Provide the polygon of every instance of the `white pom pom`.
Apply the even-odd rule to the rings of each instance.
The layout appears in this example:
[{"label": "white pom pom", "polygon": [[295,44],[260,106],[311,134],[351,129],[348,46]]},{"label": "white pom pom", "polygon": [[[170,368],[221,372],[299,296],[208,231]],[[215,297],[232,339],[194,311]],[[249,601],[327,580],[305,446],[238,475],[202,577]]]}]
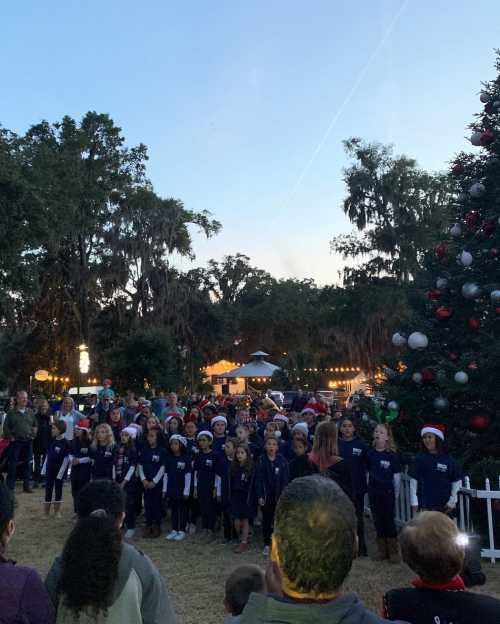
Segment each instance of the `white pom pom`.
[{"label": "white pom pom", "polygon": [[482,132],[476,131],[471,135],[470,140],[471,144],[475,146],[481,146],[481,140]]},{"label": "white pom pom", "polygon": [[413,332],[408,339],[408,346],[412,349],[425,349],[428,345],[428,339],[426,335],[420,332]]},{"label": "white pom pom", "polygon": [[471,197],[476,198],[477,198],[484,194],[484,193],[486,189],[484,185],[480,183],[474,183],[469,189],[469,193]]},{"label": "white pom pom", "polygon": [[456,223],[450,228],[450,235],[455,238],[458,237],[462,234],[462,228],[460,224]]},{"label": "white pom pom", "polygon": [[412,379],[415,383],[419,384],[421,383],[423,379],[423,375],[419,372],[415,372],[412,376]]},{"label": "white pom pom", "polygon": [[406,344],[407,340],[405,336],[402,335],[398,332],[397,332],[393,334],[392,339],[392,344],[397,347],[400,347]]},{"label": "white pom pom", "polygon": [[387,406],[389,410],[398,410],[399,408],[399,406],[397,402],[395,401],[390,401]]},{"label": "white pom pom", "polygon": [[479,297],[481,293],[480,287],[476,283],[468,282],[462,286],[461,292],[463,296],[467,299],[475,299]]},{"label": "white pom pom", "polygon": [[464,266],[468,267],[472,265],[473,259],[472,254],[466,251],[462,251],[462,253],[458,255],[457,259],[459,263],[463,265]]},{"label": "white pom pom", "polygon": [[468,375],[467,373],[463,371],[458,371],[454,376],[454,378],[455,382],[463,385],[468,383]]},{"label": "white pom pom", "polygon": [[446,278],[442,277],[438,278],[437,277],[436,284],[437,289],[442,290],[444,290],[448,285],[448,281]]}]

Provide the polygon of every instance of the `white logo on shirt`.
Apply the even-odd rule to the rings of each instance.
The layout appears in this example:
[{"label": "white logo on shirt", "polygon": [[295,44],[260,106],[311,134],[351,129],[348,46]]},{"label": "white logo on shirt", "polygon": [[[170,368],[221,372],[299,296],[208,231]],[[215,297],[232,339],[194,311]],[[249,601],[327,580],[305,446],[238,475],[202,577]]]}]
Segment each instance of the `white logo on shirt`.
[{"label": "white logo on shirt", "polygon": [[152,461],[155,462],[159,462],[160,457],[158,456],[160,455],[153,455],[152,457]]},{"label": "white logo on shirt", "polygon": [[354,447],[353,446],[352,453],[352,454],[358,456],[362,454],[362,449]]},{"label": "white logo on shirt", "polygon": [[278,475],[280,471],[279,467],[276,467],[275,470],[275,475]]},{"label": "white logo on shirt", "polygon": [[386,470],[390,468],[390,461],[385,460],[381,460],[380,462],[380,466]]},{"label": "white logo on shirt", "polygon": [[55,447],[55,451],[56,453],[60,453],[61,449],[60,447]]},{"label": "white logo on shirt", "polygon": [[88,448],[82,448],[81,450],[80,448],[80,453],[83,454],[87,454],[88,452]]},{"label": "white logo on shirt", "polygon": [[441,463],[437,463],[436,468],[438,472],[447,472],[447,465]]},{"label": "white logo on shirt", "polygon": [[177,462],[177,469],[182,470],[186,469],[185,468],[185,463],[183,462]]},{"label": "white logo on shirt", "polygon": [[111,457],[112,455],[113,454],[109,451],[105,451],[104,456],[105,457]]},{"label": "white logo on shirt", "polygon": [[213,462],[211,461],[213,460],[207,459],[205,463],[205,464],[207,467],[211,467]]}]

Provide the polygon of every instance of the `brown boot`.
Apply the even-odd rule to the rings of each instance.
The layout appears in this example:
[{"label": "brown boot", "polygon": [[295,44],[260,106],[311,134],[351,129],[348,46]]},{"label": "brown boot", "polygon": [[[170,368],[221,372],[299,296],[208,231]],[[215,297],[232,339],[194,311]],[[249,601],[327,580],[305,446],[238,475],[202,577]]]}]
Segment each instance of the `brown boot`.
[{"label": "brown boot", "polygon": [[388,560],[389,556],[386,538],[376,538],[377,548],[377,552],[371,557],[375,561],[379,561]]},{"label": "brown boot", "polygon": [[152,527],[148,526],[145,526],[142,533],[142,537],[147,539],[152,537]]},{"label": "brown boot", "polygon": [[388,538],[387,541],[389,557],[389,561],[393,564],[397,564],[401,562],[401,558],[400,556],[398,538]]}]

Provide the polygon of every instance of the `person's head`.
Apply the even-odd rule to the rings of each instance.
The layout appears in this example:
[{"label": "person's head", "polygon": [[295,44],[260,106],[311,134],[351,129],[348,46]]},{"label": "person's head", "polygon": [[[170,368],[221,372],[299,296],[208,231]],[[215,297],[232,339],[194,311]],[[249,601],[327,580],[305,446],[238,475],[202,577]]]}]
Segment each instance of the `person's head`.
[{"label": "person's head", "polygon": [[375,448],[389,450],[395,452],[396,450],[396,446],[392,432],[390,426],[386,423],[379,423],[375,428],[373,434],[373,445]]},{"label": "person's head", "polygon": [[236,436],[239,442],[247,442],[249,438],[250,432],[249,428],[247,425],[241,424],[237,426],[236,431]]},{"label": "person's head", "polygon": [[5,483],[0,483],[0,555],[5,553],[7,546],[15,531],[14,514],[14,496],[10,489],[6,487]]},{"label": "person's head", "polygon": [[113,433],[111,428],[108,424],[102,423],[97,426],[95,430],[95,436],[94,440],[97,446],[110,446],[114,443],[114,438]]},{"label": "person's head", "polygon": [[167,429],[168,433],[173,434],[179,433],[182,429],[182,423],[181,419],[175,416],[171,416],[167,418]]},{"label": "person's head", "polygon": [[160,429],[160,425],[159,421],[156,416],[152,415],[150,415],[147,419],[146,424],[146,428],[148,432],[152,430],[158,430]]},{"label": "person's head", "polygon": [[422,428],[421,433],[422,444],[424,450],[432,454],[441,454],[444,452],[445,440],[445,429],[443,425],[427,424]]},{"label": "person's head", "polygon": [[65,413],[70,413],[74,408],[74,402],[72,398],[67,396],[63,399],[62,404],[62,411]]},{"label": "person's head", "polygon": [[146,404],[142,404],[141,407],[141,412],[148,420],[151,416],[151,414],[152,414],[150,405]]},{"label": "person's head", "polygon": [[305,456],[307,449],[307,444],[305,440],[304,440],[302,436],[294,436],[292,442],[292,446],[294,454],[298,457]]},{"label": "person's head", "polygon": [[187,439],[182,436],[178,434],[174,434],[169,441],[169,445],[173,455],[178,456],[182,454],[186,450],[187,444]]},{"label": "person's head", "polygon": [[155,448],[158,444],[159,430],[156,428],[152,428],[147,431],[147,434],[146,439],[148,444],[151,448]]},{"label": "person's head", "polygon": [[121,526],[125,515],[125,500],[123,490],[114,482],[107,480],[96,480],[86,485],[80,492],[77,499],[77,509],[78,519],[65,544],[62,555],[62,568],[59,586],[65,605],[77,615],[80,610],[89,608],[95,617],[109,606],[109,602],[118,573],[118,569],[122,548]]},{"label": "person's head", "polygon": [[404,527],[400,536],[400,542],[403,561],[421,578],[432,583],[445,584],[459,574],[463,566],[465,552],[462,540],[456,525],[448,516],[440,512],[432,511],[425,511],[420,513],[408,523]]},{"label": "person's head", "polygon": [[227,438],[224,444],[224,450],[225,456],[232,459],[235,455],[236,448],[237,442],[236,440],[232,438]]},{"label": "person's head", "polygon": [[44,398],[41,398],[38,403],[38,411],[43,414],[47,414],[49,412],[50,408],[48,401]]},{"label": "person's head", "polygon": [[273,435],[278,431],[278,427],[277,423],[273,421],[270,421],[266,423],[265,430],[265,435]]},{"label": "person's head", "polygon": [[292,438],[297,437],[302,437],[307,443],[309,433],[309,429],[306,422],[298,422],[293,426],[292,431]]},{"label": "person's head", "polygon": [[205,451],[209,450],[212,445],[213,440],[213,436],[211,432],[205,431],[200,431],[197,436],[197,442],[200,450]]},{"label": "person's head", "polygon": [[121,414],[121,410],[119,406],[114,406],[111,410],[110,415],[109,417],[111,422],[115,425],[121,422],[122,417]]},{"label": "person's head", "polygon": [[225,584],[225,595],[224,604],[227,612],[234,616],[240,615],[247,603],[251,593],[266,593],[265,573],[259,566],[252,564],[246,564],[238,567],[228,577]]},{"label": "person's head", "polygon": [[109,389],[111,387],[112,383],[110,379],[107,378],[103,380],[103,388],[105,389]]},{"label": "person's head", "polygon": [[51,426],[51,433],[52,437],[56,438],[66,433],[67,427],[66,422],[61,420],[56,420]]},{"label": "person's head", "polygon": [[241,443],[236,446],[235,453],[235,458],[237,463],[242,466],[251,466],[252,462],[252,458],[248,446]]},{"label": "person's head", "polygon": [[136,416],[135,421],[138,426],[140,426],[143,431],[147,430],[146,429],[147,417],[141,412]]},{"label": "person's head", "polygon": [[227,419],[223,416],[219,415],[212,418],[211,422],[211,426],[215,436],[220,437],[224,436],[227,426]]},{"label": "person's head", "polygon": [[335,422],[322,422],[316,429],[313,442],[313,451],[317,456],[319,460],[320,471],[325,470],[331,463],[333,458],[338,457],[338,443],[337,428]]},{"label": "person's head", "polygon": [[102,400],[102,405],[105,411],[106,411],[110,410],[111,406],[111,400],[109,396],[105,396]]},{"label": "person's head", "polygon": [[288,428],[288,424],[289,420],[287,416],[280,414],[276,414],[273,419],[273,422],[275,422],[279,431],[283,432],[284,430]]},{"label": "person's head", "polygon": [[312,427],[311,426],[314,422],[316,418],[316,414],[314,410],[311,408],[305,408],[301,413],[301,419],[305,422],[307,423],[308,427]]},{"label": "person's head", "polygon": [[197,426],[195,422],[191,421],[190,421],[185,424],[185,426],[184,430],[186,437],[191,438],[195,437],[197,430]]},{"label": "person's head", "polygon": [[25,390],[21,390],[16,393],[16,398],[15,402],[17,408],[22,409],[26,408],[26,407],[28,403],[28,394]]},{"label": "person's head", "polygon": [[195,421],[197,421],[200,415],[200,411],[196,406],[192,406],[194,407],[191,407],[189,414]]},{"label": "person's head", "polygon": [[344,418],[341,422],[340,428],[339,433],[340,431],[340,437],[345,440],[352,440],[356,434],[356,430],[353,421],[349,418]]},{"label": "person's head", "polygon": [[125,447],[131,447],[134,445],[137,434],[137,429],[133,427],[127,427],[121,430],[120,436],[121,444]]},{"label": "person's head", "polygon": [[168,403],[170,407],[175,407],[177,406],[178,398],[176,393],[172,392],[168,394]]},{"label": "person's head", "polygon": [[285,489],[280,498],[276,509],[272,545],[272,557],[281,572],[283,590],[287,595],[305,597],[316,599],[327,599],[336,594],[343,584],[350,570],[357,550],[356,517],[354,508],[350,500],[342,490],[333,480],[316,475],[293,480]]},{"label": "person's head", "polygon": [[265,451],[268,456],[274,456],[278,453],[279,447],[277,438],[274,434],[270,434],[265,437],[265,442],[264,447]]}]

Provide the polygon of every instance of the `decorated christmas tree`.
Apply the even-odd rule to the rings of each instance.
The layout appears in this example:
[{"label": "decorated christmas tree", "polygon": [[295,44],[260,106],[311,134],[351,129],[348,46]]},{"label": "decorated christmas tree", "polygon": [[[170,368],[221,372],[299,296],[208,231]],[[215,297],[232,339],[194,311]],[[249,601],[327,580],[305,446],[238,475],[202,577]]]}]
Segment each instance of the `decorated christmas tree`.
[{"label": "decorated christmas tree", "polygon": [[[393,410],[398,408],[399,414],[393,423],[396,435],[404,449],[415,451],[419,444],[419,430],[424,422],[444,423],[451,451],[468,467],[487,457],[500,457],[500,76],[482,86],[480,100],[484,107],[470,127],[473,153],[461,153],[453,161],[450,173],[456,185],[456,199],[452,207],[449,227],[436,248],[427,254],[423,273],[416,281],[414,293],[414,315],[411,323],[392,336],[394,359],[385,370],[385,379],[380,388]],[[500,55],[497,51],[497,70],[500,74]]]}]

